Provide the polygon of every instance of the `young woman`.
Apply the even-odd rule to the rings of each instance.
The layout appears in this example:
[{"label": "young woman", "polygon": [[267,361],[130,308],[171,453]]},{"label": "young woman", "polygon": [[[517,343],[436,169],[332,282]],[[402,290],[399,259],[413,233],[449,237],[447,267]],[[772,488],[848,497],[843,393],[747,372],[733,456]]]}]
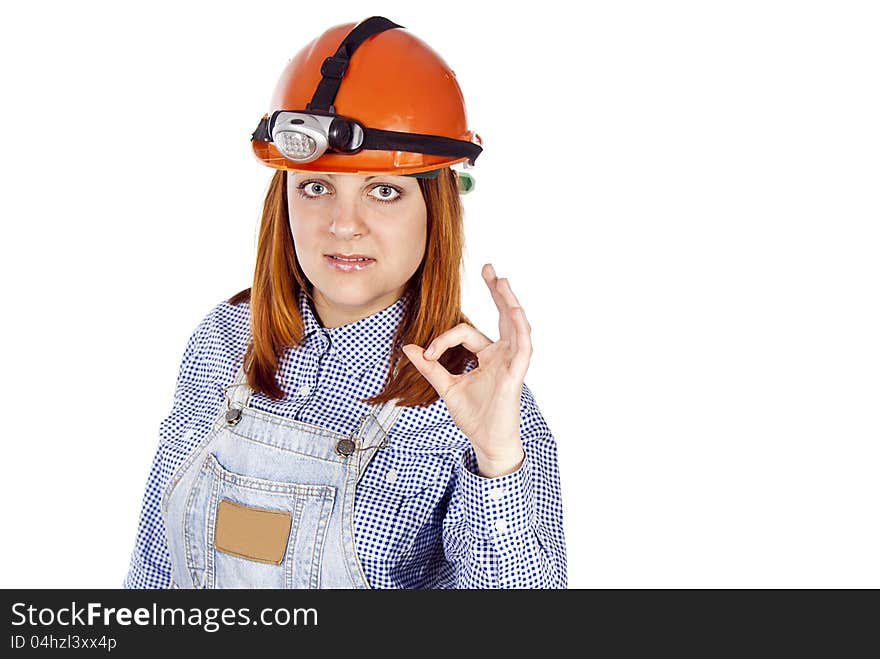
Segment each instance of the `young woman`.
[{"label": "young woman", "polygon": [[291,59],[275,90],[272,113],[264,116],[252,137],[255,155],[275,171],[264,205],[252,286],[214,306],[190,337],[179,372],[172,411],[161,425],[161,440],[150,472],[126,588],[563,588],[568,585],[556,443],[524,381],[531,354],[530,325],[509,284],[487,263],[481,274],[499,313],[499,341],[492,342],[460,312],[460,272],[463,244],[461,193],[472,188],[472,179],[453,165],[472,165],[481,151],[479,136],[467,129],[464,101],[453,73],[437,53],[402,27],[380,16],[328,29]]}]

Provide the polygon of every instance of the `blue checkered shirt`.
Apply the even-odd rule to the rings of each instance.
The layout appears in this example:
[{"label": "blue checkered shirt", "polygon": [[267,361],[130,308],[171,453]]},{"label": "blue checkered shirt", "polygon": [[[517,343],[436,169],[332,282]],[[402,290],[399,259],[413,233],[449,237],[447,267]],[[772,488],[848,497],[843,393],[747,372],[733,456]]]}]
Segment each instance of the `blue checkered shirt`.
[{"label": "blue checkered shirt", "polygon": [[[453,422],[442,398],[427,407],[405,407],[392,429],[390,439],[398,454],[391,469],[388,451],[376,451],[355,492],[354,532],[358,557],[372,588],[567,588],[567,567],[556,443],[528,387],[524,383],[521,395],[521,437],[526,457],[518,471],[495,478],[481,477],[470,441]],[[159,510],[160,496],[170,475],[208,433],[224,402],[224,387],[233,381],[250,335],[250,308],[247,302],[233,305],[224,300],[210,310],[188,340],[179,371],[171,412],[159,425],[159,444],[149,472],[129,571],[123,582],[123,588],[167,588],[171,580],[171,566],[163,519]],[[354,431],[369,405],[358,400],[382,391],[393,336],[404,314],[405,296],[379,312],[343,326],[324,329],[301,290],[298,304],[305,330],[304,344],[287,349],[280,362],[278,380],[287,395],[278,401],[254,391],[249,404],[257,409],[346,433]]]}]

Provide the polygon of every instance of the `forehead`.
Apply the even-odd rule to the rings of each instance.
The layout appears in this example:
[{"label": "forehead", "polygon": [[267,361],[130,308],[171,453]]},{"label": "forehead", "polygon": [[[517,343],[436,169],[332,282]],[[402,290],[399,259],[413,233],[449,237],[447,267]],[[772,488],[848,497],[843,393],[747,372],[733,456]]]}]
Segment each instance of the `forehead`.
[{"label": "forehead", "polygon": [[401,182],[412,181],[416,179],[401,175],[384,174],[380,175],[369,175],[347,174],[320,172],[312,172],[290,171],[294,178],[301,178],[316,177],[325,178],[334,181],[352,181],[358,183],[363,183],[374,179],[393,180]]}]

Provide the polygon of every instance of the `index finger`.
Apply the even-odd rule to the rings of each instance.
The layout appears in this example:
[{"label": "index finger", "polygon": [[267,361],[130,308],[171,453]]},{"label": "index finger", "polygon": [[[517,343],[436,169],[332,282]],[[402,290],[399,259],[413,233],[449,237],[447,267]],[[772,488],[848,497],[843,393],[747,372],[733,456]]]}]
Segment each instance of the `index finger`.
[{"label": "index finger", "polygon": [[494,302],[499,311],[499,334],[502,339],[512,340],[515,335],[515,328],[510,305],[500,290],[499,280],[491,263],[487,263],[482,269],[482,273]]}]

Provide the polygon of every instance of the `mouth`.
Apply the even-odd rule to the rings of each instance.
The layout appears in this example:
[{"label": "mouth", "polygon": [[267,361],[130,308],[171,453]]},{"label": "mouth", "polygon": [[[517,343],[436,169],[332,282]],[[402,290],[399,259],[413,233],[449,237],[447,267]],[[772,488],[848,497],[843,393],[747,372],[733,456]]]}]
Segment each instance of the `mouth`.
[{"label": "mouth", "polygon": [[334,270],[344,272],[350,272],[363,270],[367,268],[375,262],[374,258],[359,254],[347,255],[342,254],[325,254],[323,258],[325,262]]}]

